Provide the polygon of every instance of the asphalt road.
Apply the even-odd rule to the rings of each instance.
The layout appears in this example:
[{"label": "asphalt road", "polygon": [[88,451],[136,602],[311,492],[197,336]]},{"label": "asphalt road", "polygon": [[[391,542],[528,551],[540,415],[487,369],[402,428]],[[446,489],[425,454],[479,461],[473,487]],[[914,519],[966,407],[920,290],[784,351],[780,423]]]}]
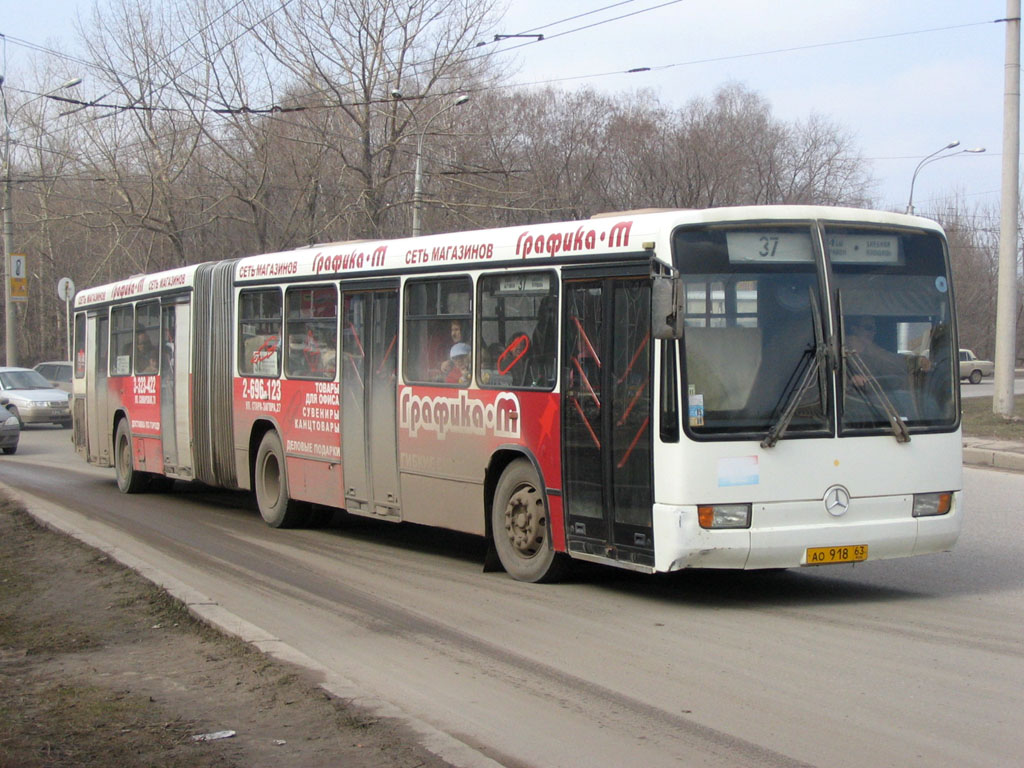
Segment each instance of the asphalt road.
[{"label": "asphalt road", "polygon": [[965,480],[969,509],[961,542],[953,553],[896,561],[770,573],[689,572],[657,578],[589,567],[568,583],[547,586],[517,583],[500,573],[481,573],[483,545],[477,538],[356,519],[319,531],[275,531],[264,526],[246,496],[180,486],[170,495],[120,496],[111,471],[88,467],[70,451],[68,430],[28,429],[17,455],[0,457],[0,481],[66,508],[56,515],[168,574],[265,632],[264,649],[295,648],[320,662],[355,699],[384,700],[469,747],[455,762],[515,766],[925,766],[998,766],[1018,764],[1024,749],[1024,540],[1024,475],[967,468]]},{"label": "asphalt road", "polygon": [[[982,397],[992,398],[994,395],[994,382],[992,378],[988,377],[983,379],[981,383],[974,385],[966,381],[961,381],[961,397],[965,398]],[[1014,394],[1019,395],[1024,394],[1024,378],[1019,377],[1014,379]]]}]

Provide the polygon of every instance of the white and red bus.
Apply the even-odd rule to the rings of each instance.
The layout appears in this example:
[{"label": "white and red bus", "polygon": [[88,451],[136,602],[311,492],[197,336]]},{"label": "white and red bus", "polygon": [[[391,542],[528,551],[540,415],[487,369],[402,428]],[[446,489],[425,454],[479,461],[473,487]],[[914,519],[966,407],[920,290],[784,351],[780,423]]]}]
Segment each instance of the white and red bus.
[{"label": "white and red bus", "polygon": [[122,492],[169,487],[174,479],[254,491],[262,517],[275,528],[308,524],[324,506],[389,521],[409,521],[487,536],[510,575],[528,581],[552,580],[571,557],[652,573],[688,568],[779,568],[891,558],[949,550],[961,531],[962,459],[955,317],[946,241],[940,227],[922,218],[856,209],[775,206],[623,213],[589,220],[372,242],[339,243],[186,267],[80,291],[75,300],[74,436],[78,452],[92,464],[113,466]]}]

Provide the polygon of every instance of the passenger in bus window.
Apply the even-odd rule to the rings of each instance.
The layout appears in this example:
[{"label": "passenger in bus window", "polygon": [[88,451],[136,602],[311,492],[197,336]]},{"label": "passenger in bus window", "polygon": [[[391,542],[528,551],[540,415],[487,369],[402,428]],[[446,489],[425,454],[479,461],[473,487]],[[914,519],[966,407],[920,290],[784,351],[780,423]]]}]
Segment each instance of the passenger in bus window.
[{"label": "passenger in bus window", "polygon": [[448,351],[438,357],[443,357],[437,367],[445,378],[451,371],[454,364],[450,352],[450,345],[457,345],[461,343],[469,344],[469,339],[464,330],[463,322],[460,320],[452,320],[449,325],[450,343],[442,348]]},{"label": "passenger in bus window", "polygon": [[136,338],[136,368],[137,372],[151,373],[156,372],[158,365],[158,352],[155,346],[151,341],[149,333],[145,331],[138,331]]},{"label": "passenger in bus window", "polygon": [[471,347],[462,341],[453,345],[450,351],[449,365],[445,380],[446,383],[463,385],[469,383],[471,364]]}]

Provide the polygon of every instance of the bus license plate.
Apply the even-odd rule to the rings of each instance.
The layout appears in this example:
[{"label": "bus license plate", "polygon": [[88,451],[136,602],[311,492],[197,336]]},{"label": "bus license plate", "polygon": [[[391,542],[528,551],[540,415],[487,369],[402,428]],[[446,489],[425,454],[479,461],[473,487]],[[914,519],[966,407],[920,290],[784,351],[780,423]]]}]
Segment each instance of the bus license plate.
[{"label": "bus license plate", "polygon": [[811,565],[817,565],[865,561],[868,555],[868,545],[851,545],[847,546],[808,548],[806,552],[806,564]]}]

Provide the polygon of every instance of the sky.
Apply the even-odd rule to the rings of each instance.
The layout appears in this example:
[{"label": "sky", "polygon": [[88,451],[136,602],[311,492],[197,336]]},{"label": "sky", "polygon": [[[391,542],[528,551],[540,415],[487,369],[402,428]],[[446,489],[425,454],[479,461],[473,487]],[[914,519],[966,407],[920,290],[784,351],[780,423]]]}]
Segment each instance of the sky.
[{"label": "sky", "polygon": [[[961,149],[985,147],[984,154],[957,154],[922,166],[914,185],[913,201],[916,212],[925,216],[953,197],[998,219],[1001,172],[1005,39],[1006,0],[785,0],[558,0],[512,0],[496,31],[503,34],[544,33],[545,40],[513,39],[489,47],[503,51],[516,84],[547,83],[570,91],[584,86],[611,93],[651,90],[664,105],[681,106],[696,98],[709,97],[723,84],[740,83],[767,99],[777,119],[791,122],[819,114],[849,132],[876,182],[871,191],[877,208],[901,210],[907,207],[912,177],[919,161],[955,140]],[[0,34],[7,36],[5,77],[12,87],[30,64],[31,51],[19,41],[75,52],[74,13],[88,14],[93,0],[0,0]],[[79,88],[83,97],[90,95],[87,79]],[[639,67],[651,70],[624,74]]]}]

